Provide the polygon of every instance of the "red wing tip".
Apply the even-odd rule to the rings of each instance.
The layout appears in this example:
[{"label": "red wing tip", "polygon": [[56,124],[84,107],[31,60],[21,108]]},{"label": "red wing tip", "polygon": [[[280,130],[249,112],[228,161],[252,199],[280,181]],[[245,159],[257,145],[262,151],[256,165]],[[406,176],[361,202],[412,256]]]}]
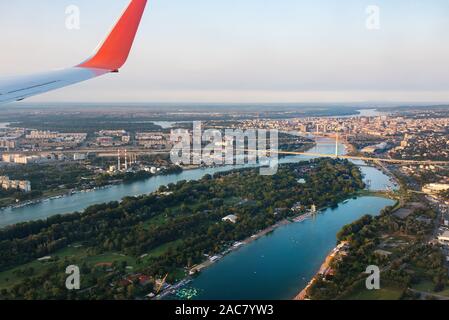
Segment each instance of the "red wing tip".
[{"label": "red wing tip", "polygon": [[147,0],[132,0],[100,48],[94,56],[82,64],[78,65],[78,67],[103,69],[116,71],[122,67],[126,61],[128,57],[137,32],[143,14],[146,6]]}]

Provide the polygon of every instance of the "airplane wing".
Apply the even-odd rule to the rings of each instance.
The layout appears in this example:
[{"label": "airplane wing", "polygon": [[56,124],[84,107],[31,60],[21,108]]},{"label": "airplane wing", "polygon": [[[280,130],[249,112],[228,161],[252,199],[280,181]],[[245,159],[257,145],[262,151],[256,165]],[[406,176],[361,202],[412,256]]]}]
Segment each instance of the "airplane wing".
[{"label": "airplane wing", "polygon": [[28,76],[24,76],[0,79],[0,104],[16,101],[20,101],[26,98],[94,78],[112,72],[117,72],[123,66],[127,59],[136,35],[147,1],[148,0],[131,0],[131,2],[106,39],[93,56],[75,67],[64,69]]}]

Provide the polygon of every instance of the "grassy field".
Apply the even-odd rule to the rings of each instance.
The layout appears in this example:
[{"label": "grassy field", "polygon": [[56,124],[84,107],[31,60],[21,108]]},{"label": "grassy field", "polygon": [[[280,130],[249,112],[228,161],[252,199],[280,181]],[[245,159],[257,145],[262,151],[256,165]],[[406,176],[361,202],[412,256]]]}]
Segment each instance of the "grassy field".
[{"label": "grassy field", "polygon": [[132,257],[131,257],[118,253],[110,252],[112,253],[106,253],[94,256],[89,257],[84,261],[90,266],[97,266],[103,264],[111,264],[115,262],[119,263],[124,262],[126,262],[127,266],[129,266],[133,268],[136,266],[136,259]]},{"label": "grassy field", "polygon": [[[182,240],[177,240],[160,246],[152,250],[142,259],[142,263],[137,264],[137,258],[124,255],[118,252],[109,252],[96,255],[90,254],[88,248],[76,244],[60,250],[51,256],[53,260],[41,262],[36,260],[0,273],[0,289],[10,288],[27,278],[17,272],[32,268],[34,277],[42,274],[53,266],[57,265],[65,260],[75,261],[78,265],[85,263],[91,268],[114,263],[120,263],[125,262],[130,272],[137,272],[144,268],[148,259],[159,257],[168,251],[176,247]],[[185,270],[178,270],[169,278],[178,280],[185,277]],[[61,270],[63,273],[65,270]]]},{"label": "grassy field", "polygon": [[33,262],[5,271],[0,273],[0,289],[10,288],[24,279],[25,278],[16,274],[16,271],[28,268],[33,268],[34,270],[34,274],[37,275],[43,272],[47,267],[44,262],[34,261]]},{"label": "grassy field", "polygon": [[411,288],[415,290],[431,294],[436,294],[434,295],[449,297],[449,289],[447,286],[444,290],[437,292],[434,291],[435,285],[431,280],[424,280],[414,285]]},{"label": "grassy field", "polygon": [[419,283],[412,286],[411,288],[416,290],[426,292],[433,293],[433,288],[434,290],[435,285],[432,281],[428,280],[424,280]]},{"label": "grassy field", "polygon": [[400,299],[404,292],[406,288],[396,285],[389,284],[387,285],[381,285],[381,289],[377,290],[369,290],[364,287],[364,284],[361,284],[358,288],[341,298],[344,300],[396,300]]},{"label": "grassy field", "polygon": [[388,287],[378,290],[369,290],[365,289],[363,290],[359,290],[344,298],[344,300],[399,300],[403,293],[404,289],[405,288]]},{"label": "grassy field", "polygon": [[167,222],[168,218],[167,218],[163,215],[159,215],[155,217],[146,221],[143,223],[143,227],[147,230],[151,229],[149,228],[151,227],[155,227],[160,226]]},{"label": "grassy field", "polygon": [[[92,249],[85,247],[78,243],[73,244],[52,254],[51,260],[45,261],[40,261],[36,260],[23,265],[18,266],[11,269],[0,272],[0,289],[10,288],[20,283],[30,276],[41,276],[50,271],[60,270],[61,274],[65,273],[65,265],[74,264],[80,266],[85,263],[90,269],[103,266],[108,266],[114,263],[121,263],[126,262],[127,269],[131,273],[138,273],[148,265],[149,260],[160,257],[180,244],[181,240],[171,242],[166,243],[146,253],[138,264],[138,257],[127,256],[119,252],[107,252],[99,254],[95,254]],[[145,222],[144,223],[144,228],[148,229],[152,227],[157,227],[167,222],[168,218],[164,215],[159,215]],[[172,273],[169,278],[178,280],[185,277],[185,270],[181,269]],[[106,272],[102,269],[98,268],[97,272]],[[182,210],[179,206],[176,210]],[[232,199],[233,202],[238,199]]]},{"label": "grassy field", "polygon": [[168,251],[174,248],[182,242],[182,240],[177,240],[167,243],[164,244],[150,251],[145,257],[146,259],[151,258],[155,258],[159,257]]}]

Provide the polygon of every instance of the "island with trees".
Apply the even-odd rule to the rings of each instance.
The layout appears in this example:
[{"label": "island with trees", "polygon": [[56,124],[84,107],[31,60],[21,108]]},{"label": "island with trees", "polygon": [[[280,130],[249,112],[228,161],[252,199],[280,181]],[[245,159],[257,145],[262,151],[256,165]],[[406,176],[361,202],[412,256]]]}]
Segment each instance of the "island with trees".
[{"label": "island with trees", "polygon": [[[309,161],[281,165],[275,176],[261,176],[257,168],[247,168],[205,176],[197,181],[183,181],[163,187],[153,194],[125,198],[120,201],[91,206],[83,212],[53,216],[45,220],[17,224],[0,230],[0,299],[134,299],[156,294],[162,278],[170,284],[182,280],[194,266],[204,261],[206,256],[222,253],[234,244],[282,221],[307,213],[313,205],[320,208],[336,205],[345,199],[354,196],[364,185],[359,168],[347,160],[331,159],[317,159]],[[66,268],[70,265],[79,266],[81,274],[81,290],[70,291],[65,288]],[[231,215],[237,218],[235,223],[222,219]]]}]

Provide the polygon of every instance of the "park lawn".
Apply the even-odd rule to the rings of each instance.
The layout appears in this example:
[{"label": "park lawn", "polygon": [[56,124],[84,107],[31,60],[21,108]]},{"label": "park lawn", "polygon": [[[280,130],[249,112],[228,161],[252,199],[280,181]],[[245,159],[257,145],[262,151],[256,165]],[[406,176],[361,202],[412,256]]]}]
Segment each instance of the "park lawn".
[{"label": "park lawn", "polygon": [[[71,246],[60,250],[56,253],[54,255],[62,259],[66,257],[76,259],[79,263],[86,262],[90,266],[94,266],[98,264],[107,263],[119,262],[126,261],[128,266],[136,267],[136,258],[122,254],[118,252],[109,252],[93,256],[89,256],[88,252],[87,247],[81,247]],[[174,241],[166,243],[148,252],[143,261],[145,262],[147,259],[153,258],[157,258],[165,254],[168,250],[176,248],[179,244],[183,243],[181,239],[179,239]],[[144,263],[141,265],[143,266],[146,264]]]},{"label": "park lawn", "polygon": [[242,201],[242,198],[238,197],[229,197],[224,199],[224,204],[227,205],[235,205],[241,201]]},{"label": "park lawn", "polygon": [[444,290],[437,292],[434,291],[435,284],[430,280],[422,280],[422,281],[417,284],[416,284],[411,287],[412,289],[431,294],[435,294],[436,295],[449,297],[449,287],[446,286]]},{"label": "park lawn", "polygon": [[82,246],[70,245],[54,253],[53,256],[57,256],[61,259],[68,258],[72,258],[77,260],[86,258],[88,255],[87,248]]},{"label": "park lawn", "polygon": [[176,269],[175,271],[170,274],[169,273],[169,277],[171,281],[172,282],[177,282],[183,280],[187,275],[186,271],[183,269]]},{"label": "park lawn", "polygon": [[166,223],[168,219],[164,214],[160,214],[150,219],[143,222],[143,227],[145,230],[149,230],[151,226],[152,227],[157,227],[162,225]]},{"label": "park lawn", "polygon": [[36,260],[26,264],[15,267],[6,271],[0,272],[0,289],[9,288],[13,287],[16,284],[20,283],[27,276],[21,276],[14,274],[15,271],[23,269],[30,268],[30,267],[34,269],[34,275],[38,275],[47,269],[49,265],[55,262],[40,262]]},{"label": "park lawn", "polygon": [[412,285],[411,288],[419,291],[431,293],[434,293],[433,288],[434,290],[435,285],[432,281],[428,280],[423,280],[416,284]]},{"label": "park lawn", "polygon": [[26,269],[31,267],[35,270],[33,276],[37,276],[41,274],[45,271],[51,266],[66,258],[72,259],[80,263],[86,260],[88,256],[87,249],[88,248],[82,247],[69,246],[62,249],[51,255],[51,257],[58,257],[60,261],[39,261],[35,260],[31,262],[24,264],[2,272],[0,272],[0,289],[6,288],[10,288],[24,280],[27,277],[15,275],[14,273],[17,270]]},{"label": "park lawn", "polygon": [[368,290],[365,288],[360,288],[355,291],[344,297],[344,300],[399,300],[404,292],[405,288],[396,286],[386,286],[378,290]]},{"label": "park lawn", "polygon": [[65,257],[73,259],[79,264],[86,263],[89,267],[93,267],[98,264],[107,263],[121,262],[126,261],[128,266],[135,267],[136,263],[136,259],[132,257],[116,252],[109,252],[101,254],[95,255],[89,255],[87,247],[83,247],[69,246],[57,252],[58,253],[54,254],[60,258],[64,259]]},{"label": "park lawn", "polygon": [[407,269],[412,271],[415,275],[416,276],[421,280],[421,282],[427,281],[431,282],[433,281],[428,280],[427,270],[426,270],[423,268],[419,267],[415,265],[409,265]]},{"label": "park lawn", "polygon": [[435,292],[436,295],[445,296],[445,297],[449,297],[449,287],[446,286],[444,290],[439,292]]},{"label": "park lawn", "polygon": [[151,258],[157,258],[161,256],[167,252],[168,250],[176,248],[179,244],[181,244],[183,240],[181,239],[179,239],[174,241],[166,243],[152,250],[144,257],[144,261]]},{"label": "park lawn", "polygon": [[127,264],[127,266],[135,267],[136,265],[136,259],[132,257],[124,255],[119,253],[109,252],[110,253],[106,253],[88,257],[84,260],[90,266],[95,266],[99,264],[109,263],[120,262],[118,263],[125,261]]},{"label": "park lawn", "polygon": [[[170,219],[168,216],[167,218],[165,214],[160,214],[147,220],[143,222],[143,229],[148,230],[152,227],[156,227],[161,226],[166,223]],[[224,204],[227,205],[231,206],[236,204],[241,201],[242,201],[242,199],[238,197],[229,197],[225,199],[224,200]],[[171,213],[176,215],[183,214],[183,213],[181,209],[181,205],[180,205],[169,208]],[[188,208],[193,212],[197,211],[200,204],[196,204],[192,205],[189,205]]]},{"label": "park lawn", "polygon": [[[174,248],[180,244],[183,240],[176,240],[162,245],[150,251],[141,265],[137,266],[136,258],[128,256],[115,252],[110,252],[93,256],[89,256],[88,249],[87,247],[72,245],[64,248],[51,255],[51,257],[58,257],[60,261],[66,258],[73,260],[77,263],[81,264],[85,261],[90,268],[100,264],[107,263],[121,262],[125,261],[127,265],[133,268],[132,270],[137,271],[138,267],[145,267],[145,259],[157,258],[163,255],[169,250]],[[0,272],[0,289],[10,289],[15,285],[21,283],[27,276],[20,276],[14,273],[17,270],[26,269],[31,267],[35,270],[33,276],[37,276],[43,273],[51,266],[52,266],[59,261],[50,261],[42,262],[35,260],[34,261],[24,264],[2,272]],[[178,269],[170,275],[172,279],[180,280],[186,277],[186,272],[182,269]]]}]

